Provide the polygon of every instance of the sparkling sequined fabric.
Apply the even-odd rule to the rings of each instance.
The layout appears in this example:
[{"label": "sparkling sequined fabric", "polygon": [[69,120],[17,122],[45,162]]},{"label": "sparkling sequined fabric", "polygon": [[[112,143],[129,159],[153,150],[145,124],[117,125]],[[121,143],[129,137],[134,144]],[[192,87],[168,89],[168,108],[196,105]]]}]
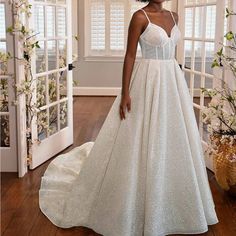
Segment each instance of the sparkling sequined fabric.
[{"label": "sparkling sequined fabric", "polygon": [[175,47],[180,35],[179,29],[175,23],[170,36],[160,27],[150,22],[140,38],[143,58],[137,62],[133,71],[130,85],[131,107],[131,112],[126,114],[127,118],[121,121],[119,115],[119,107],[121,96],[117,96],[97,137],[95,142],[87,142],[67,153],[56,157],[49,165],[41,179],[41,186],[39,192],[39,205],[41,210],[53,224],[63,228],[67,228],[75,226],[86,226],[105,236],[162,236],[170,234],[191,234],[204,232],[208,230],[208,225],[216,224],[218,220],[207,176],[201,143],[189,92],[184,76],[174,56]]}]

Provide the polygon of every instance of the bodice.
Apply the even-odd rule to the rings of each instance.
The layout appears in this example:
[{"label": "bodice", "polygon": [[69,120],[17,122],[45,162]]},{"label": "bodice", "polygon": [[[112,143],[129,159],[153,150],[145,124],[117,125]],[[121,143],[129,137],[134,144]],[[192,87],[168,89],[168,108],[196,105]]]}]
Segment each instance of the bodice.
[{"label": "bodice", "polygon": [[142,57],[146,59],[159,59],[164,60],[173,59],[175,56],[175,50],[177,43],[181,36],[181,34],[172,14],[171,12],[171,14],[175,23],[171,31],[170,36],[168,36],[165,30],[161,27],[155,24],[151,23],[145,11],[142,9],[145,14],[147,18],[149,23],[144,31],[140,36],[139,41],[139,43],[141,47]]}]

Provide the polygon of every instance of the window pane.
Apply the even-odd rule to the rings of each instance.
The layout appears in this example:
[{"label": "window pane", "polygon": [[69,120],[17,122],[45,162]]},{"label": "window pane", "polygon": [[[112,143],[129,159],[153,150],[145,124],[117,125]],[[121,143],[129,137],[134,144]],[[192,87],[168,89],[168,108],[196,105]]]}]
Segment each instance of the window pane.
[{"label": "window pane", "polygon": [[67,63],[67,41],[65,40],[58,40],[58,44],[59,52],[58,57],[59,55],[59,68],[61,68],[66,67]]},{"label": "window pane", "polygon": [[57,59],[56,54],[57,56],[56,49],[56,41],[54,40],[50,40],[48,41],[47,42],[48,58],[48,70],[52,70],[56,69],[57,65]]},{"label": "window pane", "polygon": [[37,107],[39,108],[45,105],[46,105],[46,76],[41,76],[43,77],[38,77],[37,80]]},{"label": "window pane", "polygon": [[195,54],[194,62],[195,60],[194,66],[194,70],[197,71],[201,71],[202,69],[202,52],[201,54],[202,50],[202,42],[198,41],[195,41],[194,46],[194,56]]},{"label": "window pane", "polygon": [[204,7],[196,7],[195,10],[195,37],[199,38],[200,36],[200,39],[203,35],[203,19]]},{"label": "window pane", "polygon": [[105,48],[105,2],[101,0],[91,0],[91,13],[90,17],[91,23],[91,49],[94,50],[104,50]]},{"label": "window pane", "polygon": [[5,5],[1,3],[0,6],[0,26],[1,24],[0,31],[0,38],[2,38],[2,39],[6,38],[6,31],[5,16]]},{"label": "window pane", "polygon": [[0,112],[7,112],[9,111],[8,102],[9,102],[8,95],[8,79],[4,78],[1,78],[0,81]]},{"label": "window pane", "polygon": [[214,39],[215,38],[216,24],[216,6],[207,6],[206,9],[207,13],[206,18],[206,38]]},{"label": "window pane", "polygon": [[213,78],[207,77],[205,79],[205,88],[209,89],[213,88]]},{"label": "window pane", "polygon": [[66,8],[60,7],[58,7],[57,10],[57,27],[58,27],[57,31],[57,35],[60,36],[65,36],[66,34]]},{"label": "window pane", "polygon": [[44,21],[45,19],[44,11],[44,7],[41,5],[35,5],[35,27],[36,33],[40,33],[36,36],[39,37],[45,37]]},{"label": "window pane", "polygon": [[205,42],[205,64],[206,62],[205,67],[205,72],[209,74],[213,74],[213,69],[211,67],[212,63],[214,59],[214,52],[215,44],[211,42],[207,42],[206,44]]},{"label": "window pane", "polygon": [[38,73],[45,72],[46,70],[46,62],[45,45],[45,41],[39,41],[39,48],[36,48],[36,61],[35,59],[36,65],[36,73]]},{"label": "window pane", "polygon": [[67,127],[68,123],[67,125],[68,122],[67,115],[68,112],[67,101],[60,103],[60,129],[62,129],[66,127]]},{"label": "window pane", "polygon": [[7,49],[6,42],[0,42],[0,52],[2,53],[6,53],[7,51]]},{"label": "window pane", "polygon": [[185,40],[184,46],[185,56],[185,68],[191,69],[192,53],[192,41],[186,40]]},{"label": "window pane", "polygon": [[110,14],[110,48],[113,50],[124,50],[124,3],[122,2],[117,1],[113,0],[114,1],[111,1],[110,9],[111,7]]},{"label": "window pane", "polygon": [[193,8],[186,8],[185,11],[185,36],[188,37],[192,37],[193,25]]},{"label": "window pane", "polygon": [[47,36],[50,37],[54,37],[55,35],[55,7],[51,6],[47,6],[47,25],[46,23],[47,27]]},{"label": "window pane", "polygon": [[49,135],[51,135],[57,133],[58,129],[58,105],[55,105],[49,108],[49,131],[48,129],[49,133],[48,131]]},{"label": "window pane", "polygon": [[0,124],[1,136],[0,134],[1,140],[0,147],[10,147],[10,134],[9,119],[9,115],[0,115]]}]

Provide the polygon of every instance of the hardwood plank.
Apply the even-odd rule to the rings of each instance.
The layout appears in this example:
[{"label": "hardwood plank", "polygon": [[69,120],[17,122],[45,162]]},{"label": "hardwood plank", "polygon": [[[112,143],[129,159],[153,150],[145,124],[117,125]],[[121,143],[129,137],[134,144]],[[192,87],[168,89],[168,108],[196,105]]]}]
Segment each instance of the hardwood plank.
[{"label": "hardwood plank", "polygon": [[12,172],[14,173],[8,172],[1,172],[1,198],[2,198],[11,186],[15,181],[15,180],[18,176],[17,172]]},{"label": "hardwood plank", "polygon": [[[40,211],[38,203],[38,192],[40,185],[41,177],[45,171],[48,165],[55,157],[52,157],[51,159],[44,163],[34,170],[26,174],[23,178],[19,179],[16,173],[1,173],[1,179],[2,183],[1,194],[2,197],[1,202],[2,206],[1,211],[2,215],[1,220],[2,224],[1,231],[4,236],[21,236],[25,235],[40,236],[74,236],[97,236],[99,235],[92,230],[85,227],[75,227],[67,229],[58,228],[50,222],[44,214]],[[113,104],[115,97],[74,97],[74,144],[62,151],[61,153],[65,153],[77,146],[82,144],[87,141],[95,140],[98,133],[103,124],[112,104]],[[232,198],[219,187],[212,172],[208,170],[207,172],[211,189],[216,207],[217,214],[220,221],[218,224],[210,226],[208,232],[198,235],[215,236],[236,236],[236,199]]]},{"label": "hardwood plank", "polygon": [[[14,183],[1,200],[2,207],[1,210],[1,224],[2,222],[1,232],[5,235],[12,235],[12,233],[17,236],[19,231],[21,232],[29,228],[32,221],[35,216],[35,212],[39,212],[38,203],[35,198],[38,194],[37,190],[40,182],[40,177],[46,169],[44,168],[38,168],[33,171],[29,171],[24,178],[17,178]],[[25,222],[27,223],[25,226]]]}]

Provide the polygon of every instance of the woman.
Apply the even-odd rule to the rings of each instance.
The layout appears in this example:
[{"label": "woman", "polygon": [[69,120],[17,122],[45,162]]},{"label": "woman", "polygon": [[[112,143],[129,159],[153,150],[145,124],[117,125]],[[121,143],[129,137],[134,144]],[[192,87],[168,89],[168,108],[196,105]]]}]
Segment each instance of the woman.
[{"label": "woman", "polygon": [[[55,225],[65,228],[76,226],[86,226],[105,236],[155,236],[181,233],[186,234],[202,233],[208,230],[208,225],[216,224],[218,220],[207,176],[200,138],[189,93],[183,74],[174,57],[176,44],[180,37],[180,32],[177,25],[178,17],[176,13],[169,12],[162,7],[163,0],[150,0],[146,7],[134,13],[130,23],[128,40],[123,72],[122,91],[116,98],[98,135],[95,142],[87,142],[66,154],[58,156],[49,165],[42,179],[39,194],[40,209]],[[138,41],[142,50],[142,58],[133,69]]]}]

